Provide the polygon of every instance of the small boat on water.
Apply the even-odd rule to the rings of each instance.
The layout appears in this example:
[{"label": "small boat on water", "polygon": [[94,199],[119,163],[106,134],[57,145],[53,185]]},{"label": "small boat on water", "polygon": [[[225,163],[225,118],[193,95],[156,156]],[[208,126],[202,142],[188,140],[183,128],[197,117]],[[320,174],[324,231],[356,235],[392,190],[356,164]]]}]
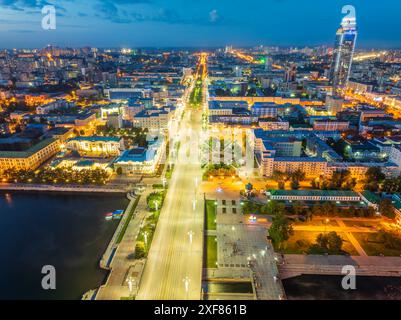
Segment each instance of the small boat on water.
[{"label": "small boat on water", "polygon": [[124,210],[117,210],[112,213],[113,219],[120,219],[122,216],[124,212]]},{"label": "small boat on water", "polygon": [[124,210],[116,210],[113,212],[109,212],[105,214],[105,220],[119,219],[123,216]]}]

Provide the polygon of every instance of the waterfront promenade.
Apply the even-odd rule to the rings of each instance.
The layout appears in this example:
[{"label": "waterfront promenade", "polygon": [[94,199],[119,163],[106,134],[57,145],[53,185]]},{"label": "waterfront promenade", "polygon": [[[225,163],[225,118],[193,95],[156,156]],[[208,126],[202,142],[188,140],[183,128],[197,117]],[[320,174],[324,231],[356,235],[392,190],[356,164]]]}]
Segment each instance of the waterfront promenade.
[{"label": "waterfront promenade", "polygon": [[[105,284],[100,287],[96,296],[96,300],[118,300],[122,298],[128,297],[136,292],[144,265],[144,261],[140,260],[135,260],[134,256],[136,240],[144,220],[148,214],[146,198],[152,190],[147,188],[140,198],[128,224],[127,228],[120,242],[116,243],[125,222],[121,221],[120,225],[112,239],[100,263],[101,267],[109,269],[110,273]],[[131,277],[133,284],[133,289],[130,293],[127,280]],[[135,200],[130,201],[131,210]],[[129,212],[128,207],[125,215],[127,219]],[[114,256],[111,255],[114,249]]]},{"label": "waterfront promenade", "polygon": [[25,184],[20,184],[0,183],[0,190],[7,191],[19,191],[58,192],[69,192],[92,193],[127,193],[129,189],[126,184],[122,185],[109,184],[102,186],[80,185],[59,185]]}]

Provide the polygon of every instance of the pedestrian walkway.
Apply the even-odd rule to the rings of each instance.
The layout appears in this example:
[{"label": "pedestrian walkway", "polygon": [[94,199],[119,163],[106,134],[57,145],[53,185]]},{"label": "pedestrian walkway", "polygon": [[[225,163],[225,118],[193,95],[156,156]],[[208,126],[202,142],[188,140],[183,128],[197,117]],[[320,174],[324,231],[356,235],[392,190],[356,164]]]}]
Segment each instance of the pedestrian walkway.
[{"label": "pedestrian walkway", "polygon": [[255,225],[235,224],[217,224],[218,238],[218,268],[231,268],[233,271],[245,268],[250,268],[256,292],[257,299],[264,300],[278,300],[284,298],[285,294],[279,278],[279,274],[274,257],[274,251],[270,244],[266,242],[267,231],[265,227]]},{"label": "pedestrian walkway", "polygon": [[367,254],[355,237],[354,237],[352,233],[347,230],[347,227],[344,222],[340,219],[336,219],[336,221],[339,225],[344,231],[349,240],[357,251],[360,256],[361,256],[367,257],[368,255]]},{"label": "pedestrian walkway", "polygon": [[97,300],[118,300],[124,297],[130,296],[133,292],[129,292],[128,281],[128,276],[133,276],[131,280],[137,287],[139,283],[141,274],[141,270],[134,271],[134,274],[130,272],[131,268],[138,268],[138,261],[134,259],[136,239],[145,219],[148,214],[146,198],[152,190],[148,189],[141,195],[141,197],[131,220],[120,243],[119,243],[110,266],[111,271],[105,285],[100,287],[96,297]]}]

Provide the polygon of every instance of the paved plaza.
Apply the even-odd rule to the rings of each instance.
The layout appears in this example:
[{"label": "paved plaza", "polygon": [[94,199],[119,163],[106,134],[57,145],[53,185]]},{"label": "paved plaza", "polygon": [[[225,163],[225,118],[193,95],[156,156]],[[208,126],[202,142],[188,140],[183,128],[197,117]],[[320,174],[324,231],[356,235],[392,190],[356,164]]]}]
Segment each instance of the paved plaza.
[{"label": "paved plaza", "polygon": [[278,271],[276,263],[274,259],[275,255],[273,249],[267,240],[267,228],[264,226],[247,224],[241,212],[240,201],[236,199],[217,200],[217,230],[216,230],[218,254],[218,269],[222,275],[223,270],[229,270],[225,273],[232,275],[238,274],[239,277],[244,277],[248,275],[253,281],[257,299],[268,300],[275,300],[284,298],[284,291],[278,276]]}]

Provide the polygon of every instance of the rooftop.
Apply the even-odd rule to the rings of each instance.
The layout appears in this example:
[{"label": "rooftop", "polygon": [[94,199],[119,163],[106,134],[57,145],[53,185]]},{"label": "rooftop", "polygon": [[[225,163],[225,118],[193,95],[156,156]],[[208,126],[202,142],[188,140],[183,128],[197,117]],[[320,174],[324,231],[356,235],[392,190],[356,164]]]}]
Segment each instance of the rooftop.
[{"label": "rooftop", "polygon": [[23,151],[0,151],[0,158],[27,158],[44,148],[46,147],[57,140],[52,138],[49,138],[41,141],[33,146],[27,150]]},{"label": "rooftop", "polygon": [[323,190],[269,190],[270,194],[274,196],[298,196],[319,197],[327,196],[334,197],[359,197],[358,193],[354,192],[355,191]]},{"label": "rooftop", "polygon": [[376,194],[370,191],[366,190],[362,192],[361,193],[368,201],[372,203],[377,204],[380,202],[380,197]]},{"label": "rooftop", "polygon": [[77,136],[79,137],[75,137],[68,140],[71,141],[83,141],[100,142],[118,142],[122,139],[119,137],[115,137],[97,136]]}]

